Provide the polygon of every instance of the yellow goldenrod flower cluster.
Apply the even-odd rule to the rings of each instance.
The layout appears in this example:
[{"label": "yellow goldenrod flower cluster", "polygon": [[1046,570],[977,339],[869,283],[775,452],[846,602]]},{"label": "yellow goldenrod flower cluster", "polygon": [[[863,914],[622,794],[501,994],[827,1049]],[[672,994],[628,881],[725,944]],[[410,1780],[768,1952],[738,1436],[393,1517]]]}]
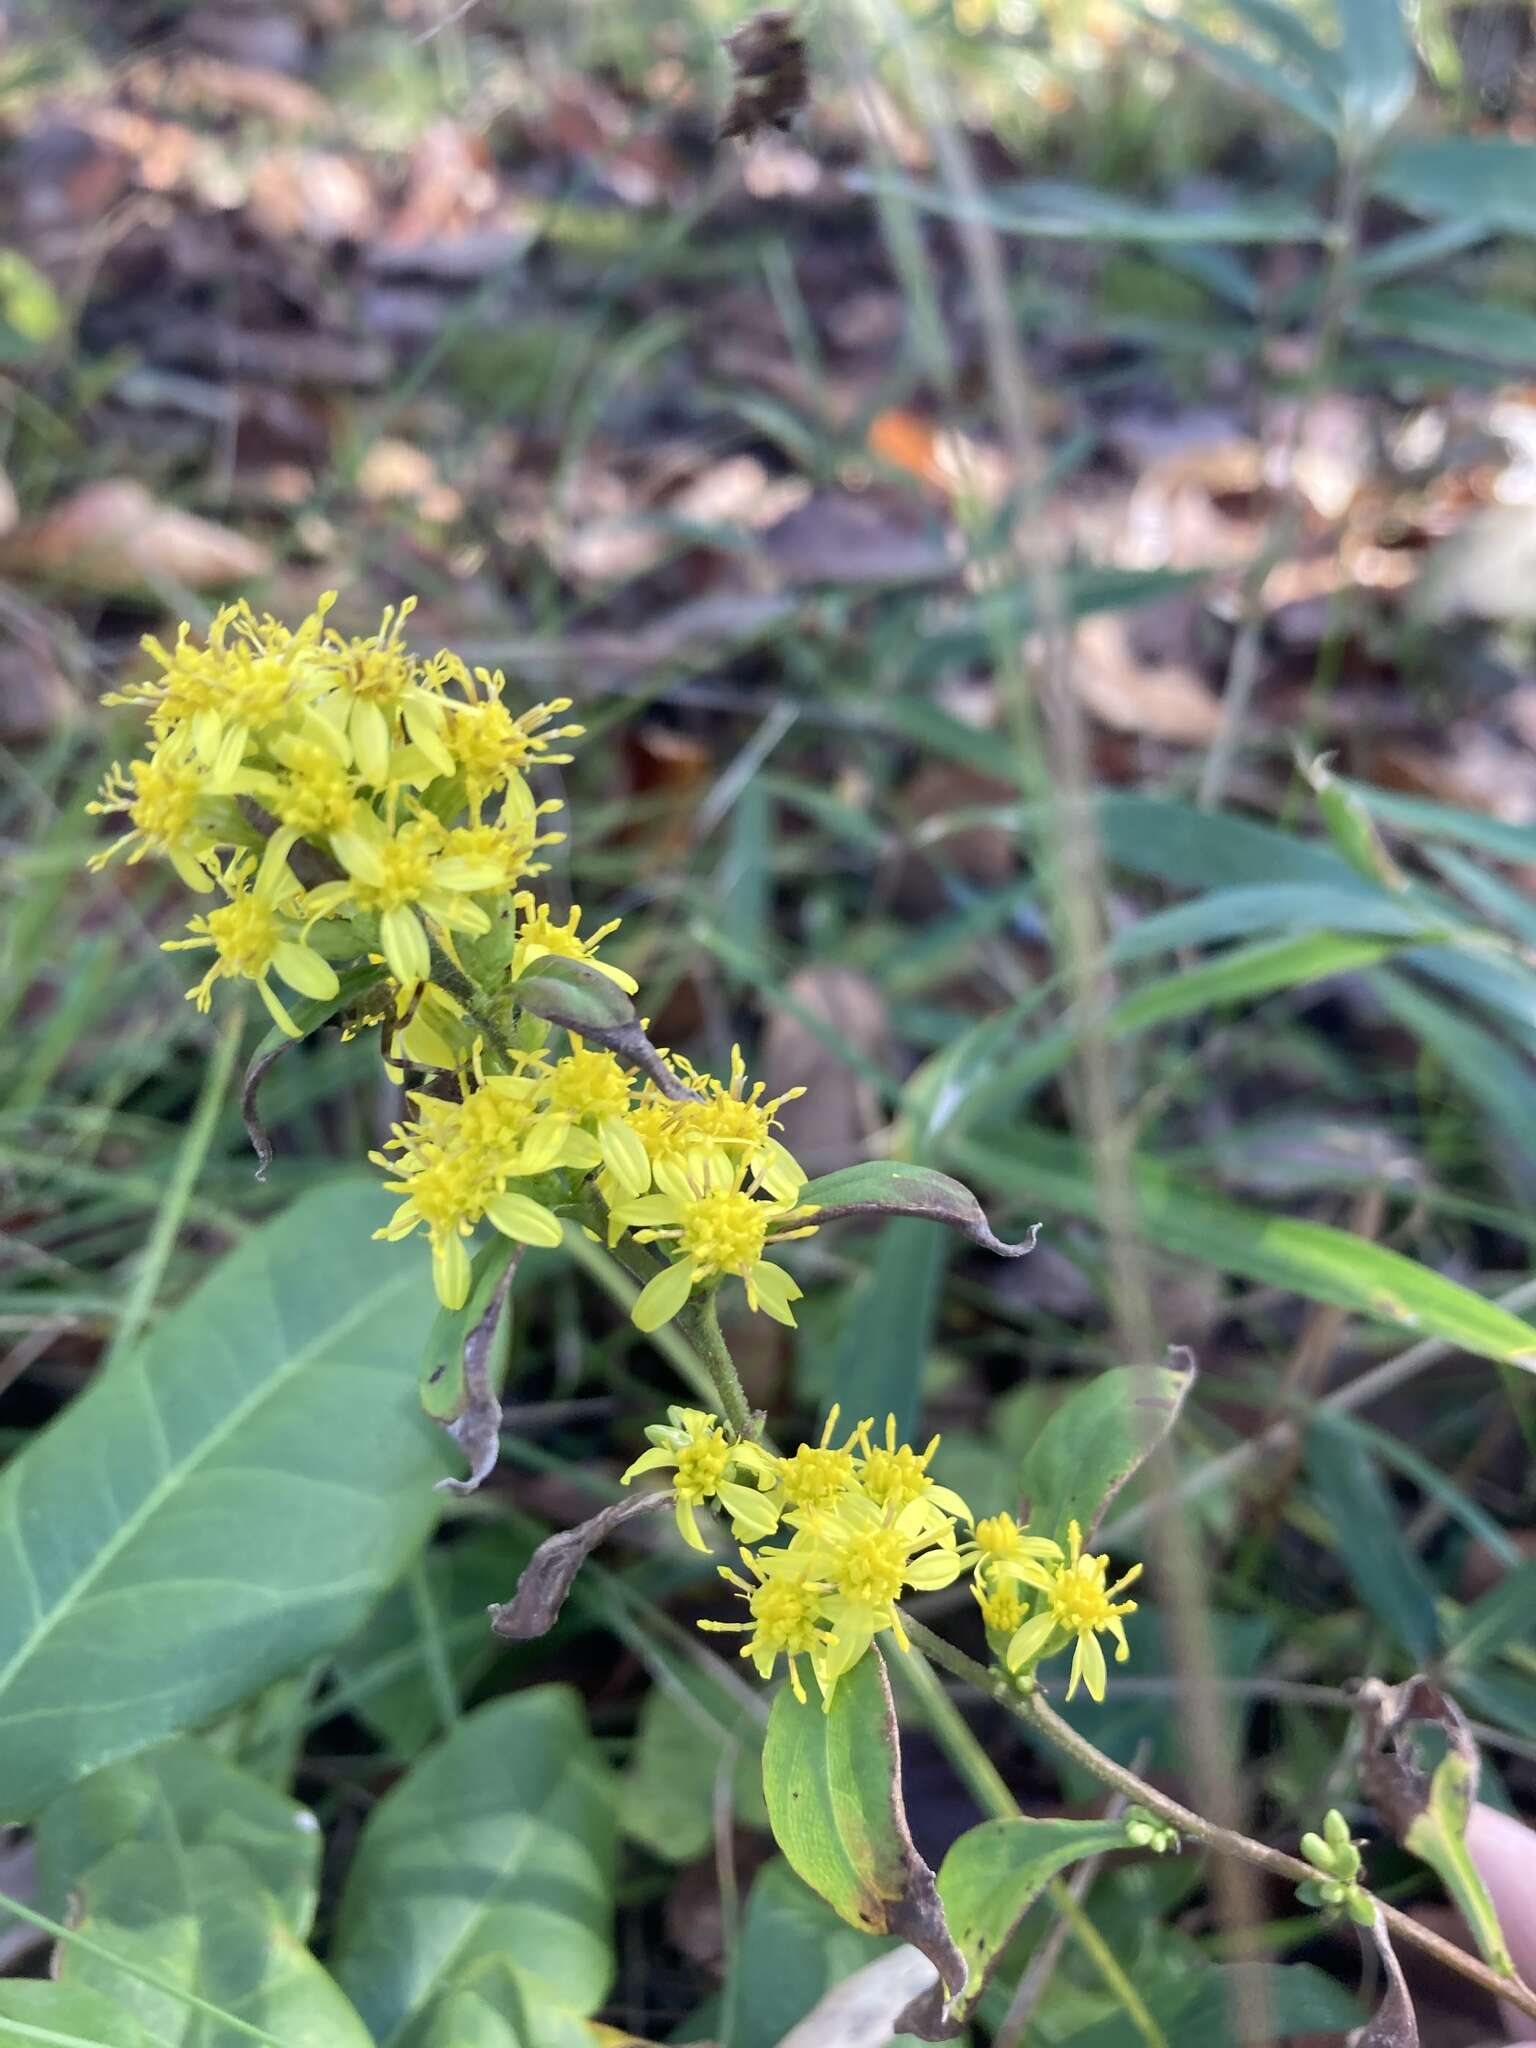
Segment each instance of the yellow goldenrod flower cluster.
[{"label": "yellow goldenrod flower cluster", "polygon": [[1113,1598],[1139,1575],[1139,1565],[1106,1591],[1106,1559],[1082,1556],[1080,1532],[1073,1523],[1067,1553],[1052,1539],[1033,1536],[1006,1513],[976,1520],[963,1497],[930,1476],[937,1436],[921,1452],[897,1442],[894,1418],[888,1417],[883,1443],[866,1419],[837,1443],[838,1408],[834,1405],[819,1441],[783,1457],[727,1431],[712,1414],[676,1406],[646,1434],[652,1446],[622,1475],[625,1483],[650,1470],[670,1473],[678,1528],[692,1548],[707,1550],[696,1511],[714,1505],[727,1516],[747,1575],[723,1566],[720,1574],[747,1601],[748,1621],[700,1623],[704,1629],[747,1635],[741,1651],[766,1681],[783,1656],[796,1697],[807,1698],[798,1662],[807,1659],[825,1704],[878,1635],[888,1633],[903,1651],[909,1647],[897,1604],[907,1592],[941,1590],[969,1570],[989,1631],[1006,1636],[1005,1663],[1021,1673],[1074,1642],[1069,1698],[1081,1679],[1096,1702],[1105,1696],[1105,1665],[1096,1632],[1109,1630],[1121,1661],[1127,1653],[1121,1620],[1135,1605]]},{"label": "yellow goldenrod flower cluster", "polygon": [[468,1240],[483,1223],[525,1244],[558,1243],[562,1214],[601,1214],[612,1246],[628,1234],[654,1269],[633,1310],[639,1327],[654,1330],[729,1275],[741,1278],[750,1306],[791,1325],[799,1287],[768,1252],[815,1229],[803,1171],[774,1134],[785,1095],[768,1101],[735,1050],[724,1082],[675,1056],[641,1070],[520,1008],[515,984],[548,959],[579,963],[633,996],[634,978],[597,956],[617,921],[583,932],[580,906],[559,917],[526,884],[546,871],[539,853],[565,836],[549,827],[559,803],[533,795],[532,771],[569,762],[568,699],[512,710],[503,673],[474,669],[446,650],[423,660],[403,640],[414,600],[386,612],[375,634],[347,638],[328,623],[333,593],[294,629],[239,602],[219,611],[201,642],[183,625],[172,648],[146,638],[153,673],[106,698],[143,714],[149,740],[142,757],[113,767],[92,810],[127,826],[91,863],[163,857],[207,904],[167,948],[212,951],[212,963],[188,994],[204,1010],[220,978],[251,982],[284,1033],[301,1035],[281,988],[336,1006],[342,969],[363,969],[362,1011],[386,1028],[386,1065],[397,1080],[408,1065],[453,1077],[408,1097],[409,1114],[376,1157],[402,1201],[381,1236],[429,1235],[437,1294],[449,1309],[463,1306],[471,1286]]}]

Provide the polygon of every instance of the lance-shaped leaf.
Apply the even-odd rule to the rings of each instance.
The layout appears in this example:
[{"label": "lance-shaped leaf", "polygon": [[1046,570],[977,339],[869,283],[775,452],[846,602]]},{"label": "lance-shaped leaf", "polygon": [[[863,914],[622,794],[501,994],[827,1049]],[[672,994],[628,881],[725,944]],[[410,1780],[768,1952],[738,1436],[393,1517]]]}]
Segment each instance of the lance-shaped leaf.
[{"label": "lance-shaped leaf", "polygon": [[1024,1461],[1020,1482],[1034,1533],[1065,1543],[1068,1524],[1075,1519],[1089,1540],[1111,1501],[1176,1422],[1196,1374],[1192,1354],[1174,1350],[1167,1365],[1116,1367],[1105,1371],[1067,1396],[1045,1423]]},{"label": "lance-shaped leaf", "polygon": [[944,1916],[965,1966],[963,1987],[946,2001],[940,1984],[921,1994],[896,2020],[896,2030],[935,2040],[953,2035],[976,2006],[993,1966],[1025,1915],[1054,1876],[1081,1859],[1128,1847],[1123,1822],[1017,1818],[986,1820],[960,1837],[945,1856],[936,1882]]},{"label": "lance-shaped leaf", "polygon": [[928,1219],[959,1230],[973,1243],[1008,1259],[1020,1257],[1033,1250],[1039,1226],[1033,1226],[1026,1240],[1010,1244],[995,1236],[975,1195],[960,1182],[935,1169],[903,1161],[870,1161],[833,1172],[807,1184],[800,1198],[819,1209],[819,1223],[855,1216],[906,1216]]},{"label": "lance-shaped leaf", "polygon": [[1302,758],[1298,763],[1315,796],[1325,826],[1336,847],[1353,868],[1363,876],[1397,893],[1405,889],[1408,881],[1390,853],[1372,817],[1363,802],[1331,772],[1328,755],[1309,761]]},{"label": "lance-shaped leaf", "polygon": [[582,1563],[615,1529],[632,1520],[673,1504],[671,1491],[634,1494],[610,1505],[582,1524],[552,1536],[539,1545],[521,1575],[512,1601],[490,1607],[493,1633],[508,1641],[525,1641],[540,1638],[554,1626]]},{"label": "lance-shaped leaf", "polygon": [[839,1682],[826,1712],[814,1699],[798,1700],[788,1684],[782,1686],[771,1710],[763,1757],[764,1790],[773,1834],[790,1865],[845,1921],[869,1933],[898,1935],[929,1956],[952,1997],[965,1985],[965,1965],[947,1929],[932,1872],[912,1845],[902,1798],[898,1729],[888,1680],[879,1652],[872,1647]]},{"label": "lance-shaped leaf", "polygon": [[429,1338],[421,1381],[422,1405],[463,1451],[471,1467],[468,1480],[445,1477],[437,1482],[438,1490],[462,1495],[474,1492],[496,1467],[502,1410],[492,1378],[491,1355],[508,1310],[518,1261],[525,1247],[497,1233],[477,1254],[472,1269],[471,1288],[463,1307],[456,1311],[440,1309]]},{"label": "lance-shaped leaf", "polygon": [[[1373,1679],[1361,1684],[1356,1698],[1365,1740],[1359,1771],[1361,1787],[1401,1843],[1434,1869],[1469,1925],[1485,1961],[1502,1975],[1516,1974],[1493,1902],[1468,1850],[1465,1833],[1478,1786],[1479,1755],[1469,1727],[1456,1704],[1422,1675],[1394,1687]],[[1431,1771],[1426,1769],[1415,1746],[1411,1730],[1426,1723],[1441,1728],[1449,1747]]]},{"label": "lance-shaped leaf", "polygon": [[586,962],[552,954],[540,959],[510,986],[511,1000],[534,1016],[611,1051],[646,1074],[662,1093],[677,1099],[691,1099],[694,1094],[668,1066],[643,1029],[627,994],[608,976]]}]

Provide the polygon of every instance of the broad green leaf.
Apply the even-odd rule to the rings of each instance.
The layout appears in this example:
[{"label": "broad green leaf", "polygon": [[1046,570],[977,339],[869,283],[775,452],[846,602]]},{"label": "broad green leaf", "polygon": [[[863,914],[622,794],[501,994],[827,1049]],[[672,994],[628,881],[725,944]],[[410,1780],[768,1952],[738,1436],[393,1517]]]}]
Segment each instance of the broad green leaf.
[{"label": "broad green leaf", "polygon": [[760,1724],[742,1710],[732,1725],[720,1691],[684,1669],[668,1685],[654,1684],[642,1703],[636,1737],[622,1783],[620,1818],[625,1833],[668,1862],[689,1863],[706,1852],[714,1839],[716,1790],[722,1768],[730,1774],[732,1809],[745,1826],[766,1827],[767,1817],[762,1791],[762,1732]]},{"label": "broad green leaf", "polygon": [[920,1404],[922,1374],[933,1344],[951,1243],[946,1234],[912,1218],[896,1218],[879,1229],[869,1270],[850,1290],[847,1310],[829,1351],[825,1398],[838,1400],[851,1417],[873,1416],[881,1430],[886,1416],[894,1415],[898,1439],[906,1440],[915,1424]]},{"label": "broad green leaf", "polygon": [[938,1891],[949,1927],[968,1971],[962,1991],[950,2001],[943,2014],[945,2023],[963,2022],[978,2001],[990,1971],[1026,1913],[1055,1875],[1086,1857],[1127,1847],[1123,1822],[1020,1818],[988,1820],[962,1834],[945,1856],[938,1875]]},{"label": "broad green leaf", "polygon": [[[1290,1217],[1269,1215],[1212,1195],[1156,1161],[1137,1160],[1131,1170],[1141,1237],[1151,1245],[1244,1278],[1342,1306],[1378,1321],[1447,1341],[1490,1359],[1536,1370],[1536,1329],[1508,1311],[1424,1266],[1343,1230]],[[1030,1127],[1010,1133],[1005,1144],[951,1143],[947,1157],[970,1178],[1039,1206],[1093,1219],[1099,1209],[1089,1165],[1080,1145]]]},{"label": "broad green leaf", "polygon": [[[725,1998],[725,2020],[717,2036],[731,2048],[777,2048],[788,2031],[807,2015],[825,1993],[891,1947],[891,1942],[854,1931],[799,1879],[785,1861],[774,1858],[759,1871],[748,1898],[740,1939],[736,1942]],[[892,2048],[911,2038],[898,2035]]]},{"label": "broad green leaf", "polygon": [[487,1625],[487,1608],[508,1595],[532,1554],[532,1539],[520,1530],[497,1526],[472,1529],[450,1545],[432,1545],[333,1658],[336,1690],[325,1699],[321,1712],[349,1712],[371,1727],[397,1758],[410,1759],[444,1727],[443,1684],[459,1699],[497,1660],[517,1659],[518,1653],[497,1642]]},{"label": "broad green leaf", "polygon": [[552,2003],[546,1992],[504,1957],[487,1957],[465,1974],[464,1982],[433,2003],[421,2032],[421,2048],[596,2048],[604,2040],[609,2048],[623,2048],[623,2041],[609,2030],[600,2030],[581,2015]]},{"label": "broad green leaf", "polygon": [[583,2014],[595,2011],[606,1995],[612,1972],[611,1929],[615,1802],[611,1776],[589,1736],[576,1695],[561,1687],[542,1687],[497,1700],[472,1712],[383,1798],[365,1825],[343,1895],[331,1961],[338,1980],[353,1996],[381,2048],[422,2048],[431,2007],[484,1959],[504,1955],[528,1979],[531,1997]]},{"label": "broad green leaf", "polygon": [[1376,165],[1372,181],[1375,191],[1412,211],[1430,217],[1477,218],[1514,233],[1536,234],[1536,144],[1499,137],[1458,135],[1401,142]]},{"label": "broad green leaf", "polygon": [[0,2048],[155,2048],[150,2038],[131,2015],[100,1994],[74,1986],[35,1980],[0,1982]]},{"label": "broad green leaf", "polygon": [[1088,1542],[1111,1501],[1177,1420],[1194,1377],[1193,1364],[1110,1368],[1069,1392],[1052,1413],[1025,1458],[1020,1475],[1020,1491],[1028,1503],[1032,1531],[1065,1544],[1069,1522],[1076,1520]]},{"label": "broad green leaf", "polygon": [[1426,1666],[1440,1654],[1435,1587],[1402,1536],[1394,1507],[1372,1459],[1357,1437],[1319,1410],[1307,1432],[1307,1465],[1319,1499],[1334,1530],[1336,1557],[1369,1612],[1385,1625],[1417,1665]]},{"label": "broad green leaf", "polygon": [[869,1933],[899,1935],[930,1956],[953,1991],[964,1975],[944,1925],[931,1871],[912,1846],[902,1799],[899,1740],[889,1684],[878,1649],[872,1647],[838,1683],[826,1710],[814,1697],[799,1701],[787,1682],[781,1685],[771,1710],[763,1757],[764,1791],[774,1838],[795,1872],[851,1925]]},{"label": "broad green leaf", "polygon": [[350,1634],[425,1536],[437,1512],[431,1489],[448,1452],[417,1408],[411,1379],[433,1308],[424,1258],[411,1247],[371,1241],[388,1208],[374,1186],[346,1179],[312,1193],[232,1253],[139,1349],[101,1377],[0,1474],[0,1580],[14,1591],[0,1610],[0,1813],[23,1819],[75,1778],[211,1716]]},{"label": "broad green leaf", "polygon": [[285,1927],[300,1941],[309,1934],[317,1901],[321,1839],[314,1815],[266,1784],[229,1764],[196,1738],[179,1737],[91,1775],[53,1800],[38,1819],[36,1842],[41,1901],[55,1919],[67,1915],[71,1894],[124,1842],[160,1849],[169,1860],[206,1847],[223,1847],[242,1859],[253,1882],[269,1894]]},{"label": "broad green leaf", "polygon": [[190,1847],[164,1842],[120,1844],[77,1881],[75,1925],[97,1950],[61,1941],[56,1965],[60,1982],[99,1992],[139,2020],[160,2048],[249,2048],[250,2035],[194,2006],[193,2000],[256,2028],[290,2048],[372,2048],[367,2029],[328,1973],[294,1935],[273,1898],[259,1887],[244,1856],[222,1843]]}]

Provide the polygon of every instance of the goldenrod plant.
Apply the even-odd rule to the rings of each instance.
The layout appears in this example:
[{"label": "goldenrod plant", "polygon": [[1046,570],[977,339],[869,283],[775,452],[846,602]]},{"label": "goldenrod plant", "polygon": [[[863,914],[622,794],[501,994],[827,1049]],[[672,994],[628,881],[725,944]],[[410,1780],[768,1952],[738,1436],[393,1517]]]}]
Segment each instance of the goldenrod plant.
[{"label": "goldenrod plant", "polygon": [[[423,1398],[471,1457],[470,1491],[494,1466],[500,1413],[488,1358],[523,1248],[569,1245],[626,1270],[632,1319],[680,1368],[690,1397],[650,1424],[622,1479],[627,1496],[536,1550],[515,1600],[493,1611],[498,1636],[525,1637],[549,1628],[581,1562],[621,1522],[666,1506],[685,1550],[711,1555],[729,1595],[698,1626],[728,1637],[774,1694],[764,1752],[764,1800],[791,1867],[856,1927],[900,1935],[928,1955],[936,1975],[895,2026],[937,2040],[964,2027],[1024,1910],[1072,1862],[1114,1850],[1168,1856],[1187,1842],[1282,1873],[1325,1912],[1429,1947],[1479,1982],[1510,1983],[1371,1897],[1342,1815],[1302,1839],[1304,1863],[1200,1817],[1114,1761],[1050,1703],[1054,1687],[1093,1715],[1130,1657],[1140,1565],[1093,1546],[1105,1506],[1177,1420],[1194,1371],[1187,1357],[1105,1373],[1059,1407],[1026,1461],[1020,1498],[975,1507],[938,1473],[939,1439],[908,1443],[893,1416],[844,1416],[834,1401],[817,1439],[785,1452],[747,1398],[718,1318],[718,1298],[793,1326],[800,1245],[835,1220],[860,1214],[927,1217],[1007,1256],[1031,1249],[997,1240],[967,1188],[923,1164],[890,1158],[811,1180],[782,1140],[779,1113],[798,1089],[771,1098],[735,1049],[724,1078],[650,1041],[631,974],[602,954],[618,927],[544,895],[545,854],[563,838],[560,801],[542,792],[540,771],[566,763],[580,732],[563,697],[521,706],[503,673],[411,649],[409,600],[361,637],[337,629],[330,595],[293,628],[240,602],[221,609],[206,632],[144,642],[150,672],[108,699],[143,716],[143,750],[111,770],[92,810],[124,827],[92,862],[165,860],[196,901],[171,950],[213,954],[187,995],[206,1011],[221,981],[254,984],[282,1045],[333,1022],[349,1037],[377,1030],[381,1062],[404,1099],[390,1136],[371,1156],[399,1205],[374,1236],[393,1244],[425,1233],[438,1305]],[[931,1704],[934,1664],[1009,1711],[1129,1803],[1122,1818],[1034,1821],[1006,1801],[930,1872],[906,1832],[887,1650]],[[919,1604],[950,1594],[988,1651],[981,1662],[927,1625]],[[989,1789],[999,1782],[958,1715],[931,1707],[958,1763]]]}]

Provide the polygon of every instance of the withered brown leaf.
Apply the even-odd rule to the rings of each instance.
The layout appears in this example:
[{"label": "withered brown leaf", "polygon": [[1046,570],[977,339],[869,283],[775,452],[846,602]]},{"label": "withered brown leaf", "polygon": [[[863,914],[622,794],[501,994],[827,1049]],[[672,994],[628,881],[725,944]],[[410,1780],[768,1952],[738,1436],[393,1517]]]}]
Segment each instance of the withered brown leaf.
[{"label": "withered brown leaf", "polygon": [[808,102],[809,73],[805,43],[796,33],[793,9],[763,10],[723,40],[735,73],[733,94],[718,130],[718,140],[737,138],[747,141],[765,129],[784,131]]}]

